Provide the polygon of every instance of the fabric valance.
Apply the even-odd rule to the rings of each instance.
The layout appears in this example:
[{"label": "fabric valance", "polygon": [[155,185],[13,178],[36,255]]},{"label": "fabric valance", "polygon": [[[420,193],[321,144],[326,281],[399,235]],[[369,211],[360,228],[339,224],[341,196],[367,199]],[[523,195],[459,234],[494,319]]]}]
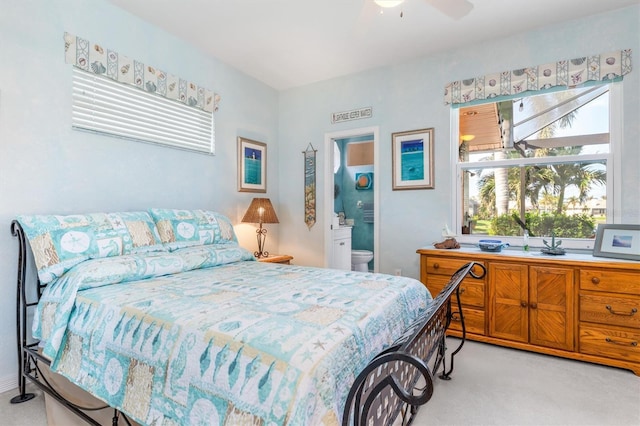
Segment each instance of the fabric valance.
[{"label": "fabric valance", "polygon": [[65,46],[65,61],[83,70],[103,75],[119,82],[137,87],[148,92],[181,102],[187,105],[209,112],[217,111],[220,99],[219,95],[210,90],[141,62],[127,57],[112,50],[106,49],[100,45],[65,32],[64,36]]},{"label": "fabric valance", "polygon": [[485,99],[489,99],[501,96],[513,96],[521,93],[548,90],[558,86],[573,87],[589,82],[604,82],[611,81],[629,73],[632,69],[631,50],[627,49],[603,54],[583,57],[509,71],[505,71],[469,79],[451,82],[445,86],[445,104],[463,104]]}]

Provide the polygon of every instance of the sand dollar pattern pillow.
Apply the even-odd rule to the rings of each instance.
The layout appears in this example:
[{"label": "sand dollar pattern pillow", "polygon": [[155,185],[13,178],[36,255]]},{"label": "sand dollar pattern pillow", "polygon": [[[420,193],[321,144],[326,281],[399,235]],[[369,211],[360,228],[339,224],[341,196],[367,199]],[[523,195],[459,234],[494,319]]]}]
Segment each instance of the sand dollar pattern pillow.
[{"label": "sand dollar pattern pillow", "polygon": [[160,240],[154,221],[146,211],[140,212],[98,213],[71,215],[22,215],[17,217],[30,243],[39,277],[42,283],[48,283],[62,275],[74,266],[88,259],[99,258],[154,251],[166,251]]},{"label": "sand dollar pattern pillow", "polygon": [[237,238],[230,220],[225,216],[214,211],[198,209],[192,210],[164,209],[154,208],[149,211],[154,218],[162,241],[171,251],[184,247],[199,245],[216,244],[232,242],[237,242]]},{"label": "sand dollar pattern pillow", "polygon": [[74,266],[92,257],[100,257],[101,248],[107,253],[118,254],[122,249],[111,241],[98,241],[95,232],[95,222],[104,222],[105,215],[89,215],[20,215],[17,219],[24,231],[32,250],[40,281],[44,284],[49,283],[63,274]]},{"label": "sand dollar pattern pillow", "polygon": [[180,248],[204,244],[213,242],[213,232],[212,225],[207,228],[206,222],[201,227],[201,220],[193,210],[165,209],[153,208],[149,210],[151,215],[155,221],[162,243],[172,251]]}]

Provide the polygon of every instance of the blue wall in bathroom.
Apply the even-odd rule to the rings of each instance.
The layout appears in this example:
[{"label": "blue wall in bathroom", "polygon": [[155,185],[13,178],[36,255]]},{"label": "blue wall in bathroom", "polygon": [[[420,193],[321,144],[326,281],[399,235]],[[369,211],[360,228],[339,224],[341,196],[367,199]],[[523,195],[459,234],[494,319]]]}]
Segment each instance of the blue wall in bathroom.
[{"label": "blue wall in bathroom", "polygon": [[[376,184],[377,176],[373,175],[373,185],[371,189],[361,190],[356,189],[355,182],[355,177],[356,173],[368,172],[372,173],[374,168],[373,164],[364,166],[356,166],[348,167],[346,159],[346,145],[353,142],[369,141],[373,140],[373,135],[342,139],[336,141],[340,149],[341,166],[334,177],[334,182],[340,186],[340,194],[336,198],[334,204],[334,211],[337,213],[344,210],[346,219],[354,219],[354,225],[352,231],[352,250],[368,250],[373,251],[374,247],[374,230],[373,223],[365,223],[363,220],[363,212],[362,208],[358,208],[358,201],[365,203],[374,203],[374,193],[373,188]],[[369,264],[369,270],[373,270],[374,264],[373,259]]]}]

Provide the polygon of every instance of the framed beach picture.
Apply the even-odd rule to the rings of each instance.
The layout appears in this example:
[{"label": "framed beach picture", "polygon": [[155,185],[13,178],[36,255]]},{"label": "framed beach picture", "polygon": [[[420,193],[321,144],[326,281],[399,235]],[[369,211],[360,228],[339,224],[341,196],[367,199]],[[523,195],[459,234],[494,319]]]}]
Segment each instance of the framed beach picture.
[{"label": "framed beach picture", "polygon": [[267,162],[266,150],[267,148],[265,143],[259,142],[241,137],[238,137],[237,143],[238,147],[238,192],[249,192],[266,193],[266,172]]},{"label": "framed beach picture", "polygon": [[595,243],[593,252],[593,256],[633,260],[640,261],[640,225],[608,224],[599,224],[597,230]]},{"label": "framed beach picture", "polygon": [[434,189],[433,174],[433,160],[434,128],[427,128],[413,131],[397,132],[392,134],[392,190],[418,189]]}]

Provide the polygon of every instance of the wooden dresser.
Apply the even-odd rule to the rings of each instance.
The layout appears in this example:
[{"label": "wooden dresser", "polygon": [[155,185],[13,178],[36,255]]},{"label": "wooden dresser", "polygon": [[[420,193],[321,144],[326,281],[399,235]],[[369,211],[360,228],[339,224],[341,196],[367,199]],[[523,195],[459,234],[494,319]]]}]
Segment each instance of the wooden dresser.
[{"label": "wooden dresser", "polygon": [[[507,250],[500,253],[483,252],[476,248],[465,248],[450,250],[424,248],[416,251],[420,256],[420,279],[433,294],[437,294],[454,272],[463,265],[471,261],[482,263],[488,269],[484,280],[465,279],[460,287],[467,338],[478,341],[628,369],[640,376],[640,262],[593,257],[589,255],[569,254],[560,257],[544,255],[535,250],[529,253]],[[461,336],[460,318],[455,318],[448,334]]]}]

